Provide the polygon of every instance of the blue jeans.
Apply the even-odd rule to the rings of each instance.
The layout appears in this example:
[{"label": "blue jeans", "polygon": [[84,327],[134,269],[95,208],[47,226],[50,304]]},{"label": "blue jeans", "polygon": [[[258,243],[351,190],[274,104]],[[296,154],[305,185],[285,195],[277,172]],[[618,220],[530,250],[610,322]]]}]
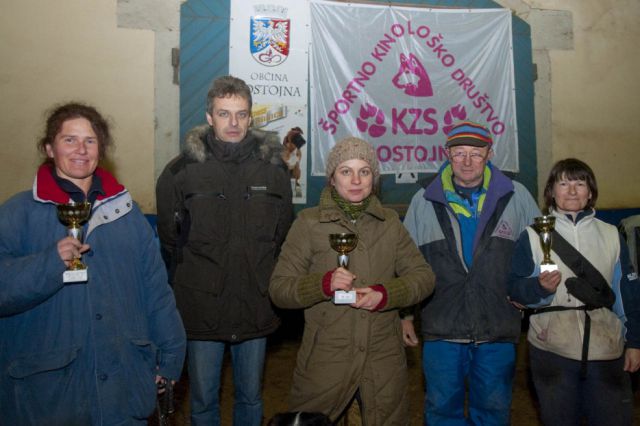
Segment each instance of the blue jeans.
[{"label": "blue jeans", "polygon": [[[221,425],[219,400],[221,376],[224,352],[227,343],[218,341],[206,341],[188,340],[188,366],[190,389],[191,417],[191,424],[195,426],[203,425],[212,426],[217,426]],[[258,426],[262,424],[263,404],[261,393],[263,370],[266,347],[266,338],[257,338],[238,343],[229,343],[233,367],[234,393],[233,424],[240,426]]]},{"label": "blue jeans", "polygon": [[[512,384],[515,368],[515,343],[487,343],[477,344],[455,343],[444,341],[426,341],[423,345],[423,371],[425,376],[426,390],[424,409],[424,422],[429,425],[510,425],[510,408],[512,396]],[[465,381],[469,388],[468,409],[469,416],[467,420],[464,414],[465,396]]]}]

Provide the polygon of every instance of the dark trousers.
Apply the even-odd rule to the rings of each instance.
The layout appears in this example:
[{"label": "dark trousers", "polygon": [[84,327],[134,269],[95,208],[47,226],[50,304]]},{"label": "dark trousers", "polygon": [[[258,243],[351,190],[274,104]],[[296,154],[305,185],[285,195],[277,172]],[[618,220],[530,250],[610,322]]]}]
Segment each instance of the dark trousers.
[{"label": "dark trousers", "polygon": [[624,357],[608,361],[589,361],[586,377],[581,378],[580,372],[581,362],[565,358],[550,352],[541,350],[529,345],[530,362],[533,380],[540,404],[543,424],[547,426],[557,425],[565,426],[580,425],[582,418],[586,419],[588,425],[626,426],[632,424],[633,399],[629,374],[623,370]]}]

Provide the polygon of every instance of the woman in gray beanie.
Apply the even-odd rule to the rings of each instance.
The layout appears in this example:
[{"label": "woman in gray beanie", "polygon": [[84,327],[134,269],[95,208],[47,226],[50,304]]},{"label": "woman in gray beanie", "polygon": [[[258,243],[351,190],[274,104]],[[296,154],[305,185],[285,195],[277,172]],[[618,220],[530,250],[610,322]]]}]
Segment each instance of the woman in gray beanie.
[{"label": "woman in gray beanie", "polygon": [[[361,139],[350,137],[339,141],[331,151],[326,165],[327,185],[321,195],[319,205],[302,211],[294,223],[283,246],[270,283],[269,291],[273,302],[281,308],[305,309],[305,329],[295,368],[289,404],[290,411],[323,412],[335,422],[344,414],[353,400],[358,399],[365,425],[408,424],[406,361],[398,312],[399,308],[417,304],[431,293],[434,287],[434,276],[394,211],[383,207],[374,193],[380,174],[378,161],[373,147]],[[336,265],[337,252],[330,247],[329,234],[349,233],[357,235],[357,247],[349,253],[348,268]],[[350,303],[333,302],[337,290],[355,291],[355,301]]]}]

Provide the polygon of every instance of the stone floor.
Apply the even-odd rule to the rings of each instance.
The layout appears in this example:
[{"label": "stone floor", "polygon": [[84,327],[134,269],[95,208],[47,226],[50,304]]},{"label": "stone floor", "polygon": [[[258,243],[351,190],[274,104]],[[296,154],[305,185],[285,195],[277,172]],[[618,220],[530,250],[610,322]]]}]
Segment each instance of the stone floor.
[{"label": "stone floor", "polygon": [[[265,369],[264,390],[264,419],[270,419],[274,414],[288,410],[286,403],[291,382],[291,373],[294,367],[297,350],[300,340],[300,328],[296,316],[284,320],[295,321],[297,325],[284,328],[269,340]],[[512,408],[512,425],[517,426],[540,425],[535,401],[532,395],[532,386],[528,377],[525,336],[523,332],[521,343],[518,348],[518,352]],[[422,425],[423,381],[421,371],[420,350],[416,348],[407,348],[410,377],[410,403],[411,425]],[[175,399],[176,413],[172,415],[171,424],[177,426],[189,425],[188,378],[186,374],[177,386]],[[222,426],[231,425],[233,390],[230,364],[227,358],[224,366],[223,385],[221,394]],[[634,424],[640,425],[640,392],[635,391]],[[348,425],[360,425],[359,421],[351,416]],[[151,418],[150,425],[158,424]]]}]

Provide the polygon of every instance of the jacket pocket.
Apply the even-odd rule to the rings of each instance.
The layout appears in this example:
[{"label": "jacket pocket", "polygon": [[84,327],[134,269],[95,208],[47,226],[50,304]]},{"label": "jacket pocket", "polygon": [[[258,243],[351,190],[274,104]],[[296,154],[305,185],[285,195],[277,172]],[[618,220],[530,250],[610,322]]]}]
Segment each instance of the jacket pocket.
[{"label": "jacket pocket", "polygon": [[193,289],[218,295],[222,292],[224,276],[224,268],[228,263],[229,250],[227,242],[231,231],[229,220],[229,203],[222,190],[215,189],[210,193],[190,193],[185,197],[190,219],[190,227],[183,251],[183,259],[177,266],[174,282]]},{"label": "jacket pocket", "polygon": [[[245,224],[248,234],[256,241],[263,243],[270,243],[274,241],[277,227],[281,212],[281,206],[283,198],[281,194],[271,192],[265,186],[264,190],[251,189],[251,196],[246,197],[246,202]],[[261,187],[249,187],[252,188],[263,188]]]},{"label": "jacket pocket", "polygon": [[[91,371],[83,371],[78,360],[80,348],[76,348],[35,354],[13,360],[9,365],[8,371],[14,391],[9,393],[15,394],[14,406],[16,418],[23,424],[72,425],[83,425],[91,423],[88,390],[85,379],[91,375]],[[12,408],[7,407],[11,418]]]},{"label": "jacket pocket", "polygon": [[269,279],[275,266],[276,246],[276,233],[282,209],[282,195],[268,191],[266,187],[258,187],[265,189],[261,190],[252,189],[250,197],[247,198],[245,218],[245,225],[248,235],[253,242],[246,252],[258,289],[262,296],[266,296],[268,292]]},{"label": "jacket pocket", "polygon": [[227,264],[228,248],[224,253],[221,246],[212,244],[211,245],[198,247],[192,246],[187,247],[184,253],[184,262],[178,265],[175,276],[174,284],[206,293],[217,296],[223,291],[225,274],[224,265]]},{"label": "jacket pocket", "polygon": [[306,324],[301,343],[300,348],[297,355],[297,370],[304,375],[304,372],[308,370],[309,366],[309,362],[314,349],[317,344],[317,340],[318,328],[314,325]]},{"label": "jacket pocket", "polygon": [[275,266],[276,259],[275,258],[276,249],[274,242],[266,243],[259,242],[247,247],[246,254],[254,279],[257,285],[257,289],[263,297],[267,297],[270,278]]},{"label": "jacket pocket", "polygon": [[205,291],[201,288],[191,285],[187,282],[184,284],[177,281],[173,289],[177,306],[183,321],[187,334],[196,333],[210,333],[217,330],[224,315],[220,314],[224,311],[224,298],[219,297],[211,291]]},{"label": "jacket pocket", "polygon": [[212,189],[209,193],[192,193],[186,194],[185,199],[186,210],[189,215],[190,224],[189,228],[187,241],[192,244],[196,245],[202,243],[207,244],[211,241],[227,242],[230,230],[229,228],[228,201],[223,190]]},{"label": "jacket pocket", "polygon": [[136,419],[146,419],[154,410],[157,391],[155,381],[158,351],[157,348],[151,341],[138,339],[131,339],[127,352],[127,360],[124,365],[125,376],[124,379],[130,391],[128,396],[129,414]]}]

